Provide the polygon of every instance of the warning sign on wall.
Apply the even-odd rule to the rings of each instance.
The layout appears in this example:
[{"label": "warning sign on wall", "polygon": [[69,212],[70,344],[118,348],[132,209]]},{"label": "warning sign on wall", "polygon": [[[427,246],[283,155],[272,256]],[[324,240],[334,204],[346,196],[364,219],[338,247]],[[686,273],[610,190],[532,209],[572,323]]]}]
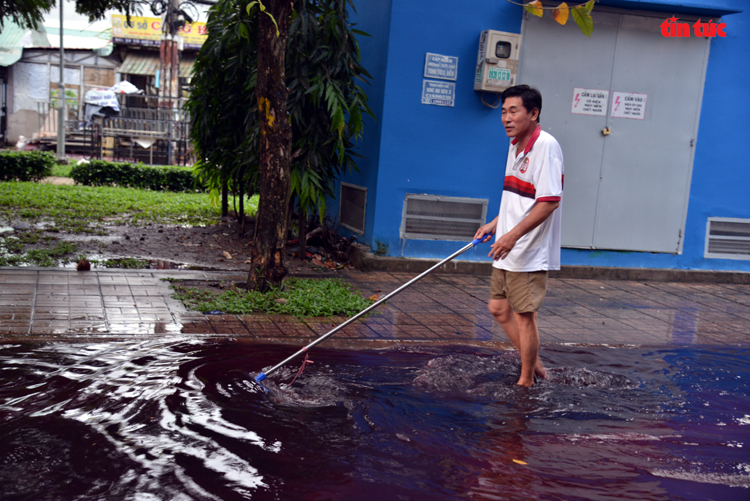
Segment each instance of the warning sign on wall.
[{"label": "warning sign on wall", "polygon": [[571,112],[575,114],[594,115],[606,116],[607,104],[609,91],[605,90],[574,88]]},{"label": "warning sign on wall", "polygon": [[648,94],[636,93],[631,93],[614,91],[613,96],[611,112],[611,117],[618,118],[627,118],[644,120],[645,113]]}]

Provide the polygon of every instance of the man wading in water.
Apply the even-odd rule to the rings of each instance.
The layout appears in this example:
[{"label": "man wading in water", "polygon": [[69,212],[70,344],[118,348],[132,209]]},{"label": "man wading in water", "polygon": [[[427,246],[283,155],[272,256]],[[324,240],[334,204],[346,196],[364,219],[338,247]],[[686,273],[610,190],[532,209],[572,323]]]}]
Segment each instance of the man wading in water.
[{"label": "man wading in water", "polygon": [[537,324],[537,314],[546,294],[548,270],[560,270],[561,222],[561,211],[564,171],[562,150],[554,137],[540,129],[539,120],[542,104],[542,97],[539,91],[526,85],[519,85],[506,89],[502,94],[502,120],[507,136],[512,138],[506,166],[503,191],[498,218],[478,229],[475,238],[496,236],[489,255],[493,260],[490,295],[488,308],[519,352],[522,364],[521,374],[517,384],[528,387],[533,385],[535,376],[545,379],[546,371],[538,355],[540,342]]}]

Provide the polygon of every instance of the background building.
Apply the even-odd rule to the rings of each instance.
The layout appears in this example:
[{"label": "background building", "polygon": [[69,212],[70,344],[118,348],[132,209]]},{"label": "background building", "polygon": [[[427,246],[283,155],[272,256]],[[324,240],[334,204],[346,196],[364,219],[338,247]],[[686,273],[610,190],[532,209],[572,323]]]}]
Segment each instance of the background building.
[{"label": "background building", "polygon": [[[58,98],[57,89],[60,79],[59,53],[60,33],[59,11],[55,8],[35,30],[21,28],[9,18],[5,18],[0,36],[0,78],[3,118],[0,132],[7,143],[15,144],[21,135],[29,139],[40,134],[55,138],[57,129],[56,103]],[[113,86],[116,81],[116,69],[119,65],[118,59],[112,56],[113,50],[108,21],[90,23],[83,17],[74,13],[64,19],[64,40],[66,55],[64,76],[66,86],[67,120],[80,121],[84,116],[83,98],[88,89]],[[50,116],[50,103],[54,112]]]},{"label": "background building", "polygon": [[[526,83],[541,89],[544,99],[540,125],[560,141],[565,157],[566,176],[563,203],[563,264],[652,268],[735,270],[750,271],[750,153],[747,81],[750,76],[750,14],[741,0],[600,0],[592,13],[595,28],[589,40],[571,20],[566,26],[557,25],[548,10],[541,19],[506,1],[470,0],[458,4],[444,0],[358,0],[354,23],[372,37],[359,37],[364,64],[374,78],[367,91],[378,121],[368,120],[361,147],[360,172],[343,177],[340,201],[332,215],[377,253],[393,256],[443,258],[457,248],[457,240],[470,240],[474,228],[495,216],[500,203],[508,144],[493,94],[474,91],[481,31],[489,30],[521,35],[515,83]],[[673,16],[690,27],[690,35],[678,38],[663,35],[661,25]],[[693,27],[697,22],[726,23],[723,36],[695,37]],[[452,75],[432,73],[425,67],[431,54],[441,56]],[[486,260],[487,245],[464,254],[466,259]]]},{"label": "background building", "polygon": [[[103,20],[90,23],[86,17],[76,13],[72,4],[65,9],[63,23],[65,56],[66,152],[165,163],[184,162],[191,154],[186,142],[180,140],[180,147],[175,146],[175,136],[184,137],[188,129],[182,113],[196,54],[206,37],[206,7],[185,3],[180,6],[181,14],[174,50],[169,51],[169,57],[176,55],[178,71],[173,79],[166,79],[160,48],[164,39],[163,18],[145,8],[146,16],[131,16],[130,24],[120,13],[108,13]],[[46,148],[54,148],[57,143],[60,28],[59,11],[55,6],[36,30],[22,29],[6,17],[0,36],[0,133],[5,143],[14,145],[21,136]],[[101,130],[92,135],[90,116],[86,115],[85,93],[95,89],[108,89],[124,79],[140,89],[140,94],[127,97],[119,96],[121,108],[116,123],[104,123],[104,141]],[[169,93],[164,92],[159,80],[167,80]]]}]

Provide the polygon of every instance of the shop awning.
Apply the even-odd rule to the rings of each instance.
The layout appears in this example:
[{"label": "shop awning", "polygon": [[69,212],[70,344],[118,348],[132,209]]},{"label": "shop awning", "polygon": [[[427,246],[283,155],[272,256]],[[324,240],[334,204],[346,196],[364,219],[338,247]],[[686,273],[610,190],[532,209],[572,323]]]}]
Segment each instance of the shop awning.
[{"label": "shop awning", "polygon": [[[128,54],[120,67],[119,72],[122,74],[155,76],[160,67],[160,61],[159,54],[154,52],[139,53],[137,52],[132,52]],[[192,76],[192,71],[195,60],[195,57],[188,57],[183,55],[180,59],[179,69],[181,78],[188,78]]]},{"label": "shop awning", "polygon": [[144,54],[136,53],[129,53],[120,67],[119,72],[123,74],[136,75],[149,75],[154,76],[159,68],[160,67],[158,54],[148,53]]}]

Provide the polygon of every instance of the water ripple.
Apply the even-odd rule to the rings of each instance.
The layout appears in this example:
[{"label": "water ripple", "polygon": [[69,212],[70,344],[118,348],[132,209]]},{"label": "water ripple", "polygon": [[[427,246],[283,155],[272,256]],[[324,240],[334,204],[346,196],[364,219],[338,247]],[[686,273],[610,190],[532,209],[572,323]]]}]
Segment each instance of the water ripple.
[{"label": "water ripple", "polygon": [[164,501],[265,499],[415,499],[450,500],[458,498],[644,500],[745,499],[750,481],[746,427],[750,421],[748,350],[679,348],[657,350],[574,347],[544,348],[541,353],[550,375],[530,389],[516,386],[520,366],[517,354],[452,347],[359,352],[315,351],[315,362],[291,385],[298,368],[286,366],[267,379],[268,394],[252,378],[271,360],[284,359],[289,347],[257,346],[229,340],[174,340],[77,345],[49,344],[0,346],[0,499]]}]

